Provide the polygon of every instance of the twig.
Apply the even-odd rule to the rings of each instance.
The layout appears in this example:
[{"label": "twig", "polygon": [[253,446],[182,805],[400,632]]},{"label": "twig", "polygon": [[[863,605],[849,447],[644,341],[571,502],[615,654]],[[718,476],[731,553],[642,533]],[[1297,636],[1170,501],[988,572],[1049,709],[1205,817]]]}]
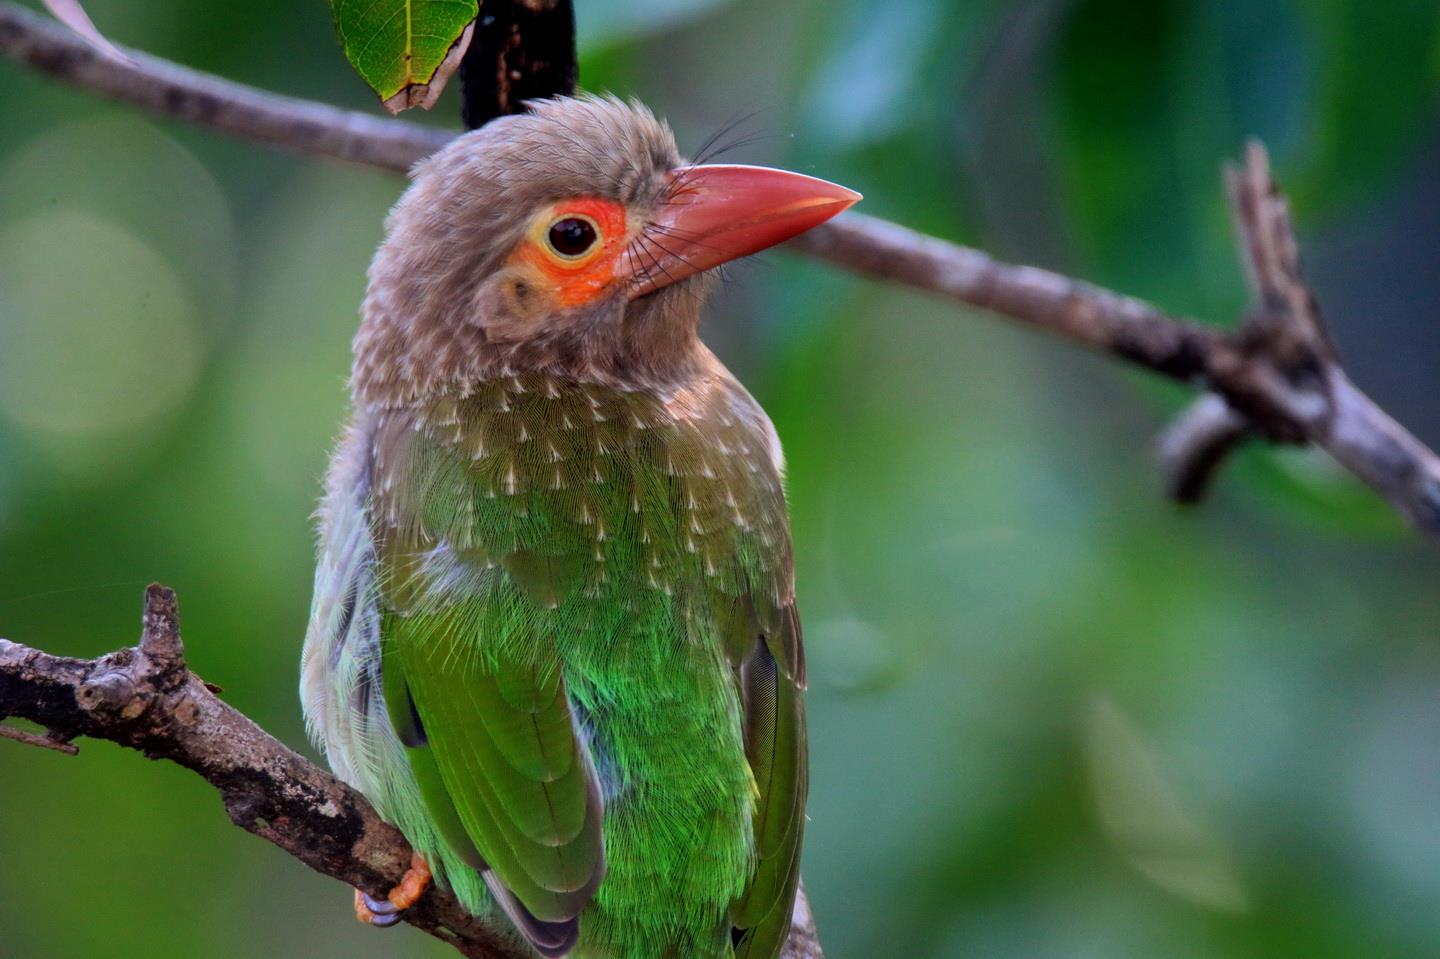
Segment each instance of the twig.
[{"label": "twig", "polygon": [[[1285,200],[1271,178],[1267,154],[1258,142],[1248,144],[1244,168],[1226,167],[1225,182],[1243,267],[1252,292],[1252,303],[1239,333],[1249,343],[1249,352],[1266,356],[1282,368],[1298,388],[1318,394],[1318,405],[1306,413],[1313,416],[1323,407],[1328,413],[1334,402],[1326,383],[1328,369],[1338,370],[1338,360],[1323,324],[1317,304],[1301,278],[1298,251]],[[1312,440],[1310,433],[1281,419],[1251,423],[1213,393],[1196,400],[1163,432],[1159,448],[1161,464],[1171,496],[1184,503],[1201,499],[1229,455],[1260,427],[1267,439],[1279,443],[1302,443]]]},{"label": "twig", "polygon": [[1178,503],[1194,503],[1203,499],[1224,461],[1247,437],[1251,429],[1246,420],[1232,409],[1223,397],[1208,392],[1191,403],[1158,438],[1157,452],[1167,495]]},{"label": "twig", "polygon": [[[1281,198],[1271,185],[1261,151],[1251,150],[1248,179],[1231,177],[1232,196],[1251,204],[1238,210],[1246,235],[1247,260],[1264,278],[1259,315],[1235,335],[1169,316],[1151,305],[1049,271],[1001,262],[988,255],[874,218],[849,213],[788,243],[790,248],[855,272],[919,289],[1054,333],[1087,347],[1214,393],[1235,413],[1224,443],[1212,417],[1189,416],[1167,437],[1169,488],[1196,498],[1245,429],[1274,441],[1310,443],[1320,447],[1383,496],[1424,535],[1440,541],[1440,460],[1348,380],[1332,355],[1319,348],[1324,339],[1314,306],[1295,269],[1295,245]],[[133,65],[107,60],[69,32],[18,7],[0,0],[0,54],[65,82],[162,115],[211,126],[236,136],[399,172],[445,143],[453,134],[258,91],[131,51]],[[1309,350],[1322,362],[1305,377],[1294,350]],[[1283,333],[1255,335],[1284,315]],[[1186,429],[1206,425],[1188,440]]]},{"label": "twig", "polygon": [[[274,844],[317,871],[381,897],[400,880],[410,862],[411,850],[398,831],[380,820],[363,796],[270,736],[247,717],[225,703],[184,662],[175,594],[156,584],[146,590],[140,643],[93,660],[63,658],[0,639],[0,720],[15,716],[52,730],[52,740],[0,725],[6,737],[65,751],[68,740],[81,736],[113,741],[155,759],[167,759],[197,773],[217,789],[232,823]],[[403,917],[405,921],[447,942],[469,959],[533,959],[532,955],[463,910],[450,894],[432,887]],[[822,959],[802,893],[785,959]]]},{"label": "twig", "polygon": [[79,750],[77,746],[65,740],[56,738],[52,735],[44,735],[31,732],[11,726],[0,724],[0,738],[8,739],[23,744],[59,752],[69,755],[77,755]]}]

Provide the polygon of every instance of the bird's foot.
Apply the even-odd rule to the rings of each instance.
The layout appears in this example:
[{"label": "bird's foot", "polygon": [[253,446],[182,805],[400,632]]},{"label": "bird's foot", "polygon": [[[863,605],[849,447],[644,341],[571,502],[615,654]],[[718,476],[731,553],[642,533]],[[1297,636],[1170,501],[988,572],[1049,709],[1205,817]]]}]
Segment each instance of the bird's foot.
[{"label": "bird's foot", "polygon": [[418,900],[430,883],[432,875],[427,862],[417,853],[412,853],[411,865],[398,884],[391,890],[385,899],[377,899],[357,888],[355,892],[354,905],[356,917],[361,922],[380,928],[386,928],[395,924],[400,920],[401,914]]}]

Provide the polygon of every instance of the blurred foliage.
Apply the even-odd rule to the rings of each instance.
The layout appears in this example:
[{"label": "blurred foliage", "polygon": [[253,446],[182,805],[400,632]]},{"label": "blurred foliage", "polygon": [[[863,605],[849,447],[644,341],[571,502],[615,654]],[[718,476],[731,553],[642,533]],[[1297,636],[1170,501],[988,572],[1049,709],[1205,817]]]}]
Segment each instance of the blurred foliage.
[{"label": "blurred foliage", "polygon": [[[812,791],[804,870],[830,955],[1058,959],[1420,956],[1440,954],[1440,562],[1366,492],[1315,454],[1252,450],[1232,467],[1211,503],[1182,513],[1161,501],[1148,444],[1184,393],[1032,334],[775,253],[737,271],[713,307],[706,335],[771,410],[786,444],[811,669]],[[584,85],[649,100],[692,146],[737,116],[744,145],[726,157],[813,171],[864,191],[867,211],[1117,287],[1213,323],[1233,323],[1244,297],[1216,173],[1249,134],[1264,137],[1294,198],[1311,277],[1359,382],[1432,443],[1439,442],[1440,152],[1437,6],[1428,0],[1079,0],[579,1]],[[267,729],[306,750],[294,687],[312,570],[309,514],[344,407],[348,353],[367,262],[401,182],[378,172],[313,162],[147,118],[0,65],[0,636],[87,656],[134,639],[143,583],[156,578],[179,588],[191,663]],[[187,772],[88,742],[77,760],[0,743],[0,958],[447,955],[419,935],[365,931],[350,918],[347,892],[229,825],[214,793]],[[174,4],[89,0],[91,16],[116,40],[238,79],[365,110],[375,102],[344,61],[323,3]],[[455,124],[453,91],[426,122]]]}]

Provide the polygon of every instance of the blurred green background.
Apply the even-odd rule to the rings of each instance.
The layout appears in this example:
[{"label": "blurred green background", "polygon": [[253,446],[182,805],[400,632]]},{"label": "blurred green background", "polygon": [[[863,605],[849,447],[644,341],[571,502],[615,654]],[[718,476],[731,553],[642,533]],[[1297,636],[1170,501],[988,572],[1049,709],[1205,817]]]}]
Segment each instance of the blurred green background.
[{"label": "blurred green background", "polygon": [[[804,870],[829,955],[1018,959],[1440,957],[1440,557],[1320,455],[1252,450],[1229,470],[1211,503],[1185,513],[1162,502],[1149,444],[1186,393],[1036,335],[775,252],[737,270],[711,310],[707,337],[772,412],[786,444],[811,671],[812,795]],[[1355,378],[1432,445],[1440,439],[1440,11],[1432,0],[799,0],[579,0],[584,85],[642,97],[670,119],[690,147],[736,116],[757,139],[726,157],[808,170],[863,190],[867,212],[1100,282],[1212,322],[1233,323],[1245,300],[1216,174],[1250,134],[1264,138],[1293,197],[1309,273]],[[310,509],[346,404],[344,385],[366,263],[402,182],[379,172],[298,158],[143,116],[0,65],[0,636],[85,657],[134,641],[143,584],[156,578],[180,590],[190,663],[263,726],[307,753],[294,686],[313,563]],[[448,950],[411,931],[366,931],[350,917],[349,892],[229,825],[214,792],[186,771],[92,742],[74,759],[0,742],[0,958],[445,956]],[[114,39],[239,80],[353,107],[377,109],[337,49],[323,0],[220,3],[88,0],[93,19]],[[453,93],[426,122],[455,124]]]}]

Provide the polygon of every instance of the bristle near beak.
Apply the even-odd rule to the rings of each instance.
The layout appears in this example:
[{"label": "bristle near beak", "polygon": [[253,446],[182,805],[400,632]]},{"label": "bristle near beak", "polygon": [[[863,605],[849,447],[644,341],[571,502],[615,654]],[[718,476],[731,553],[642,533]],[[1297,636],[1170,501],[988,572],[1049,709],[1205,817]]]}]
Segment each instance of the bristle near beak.
[{"label": "bristle near beak", "polygon": [[629,295],[632,299],[655,291],[697,273],[783,242],[832,218],[861,199],[861,194],[828,181],[777,169],[740,165],[700,165],[677,168],[670,174],[672,190],[650,222],[635,236],[616,273],[630,284]]}]

